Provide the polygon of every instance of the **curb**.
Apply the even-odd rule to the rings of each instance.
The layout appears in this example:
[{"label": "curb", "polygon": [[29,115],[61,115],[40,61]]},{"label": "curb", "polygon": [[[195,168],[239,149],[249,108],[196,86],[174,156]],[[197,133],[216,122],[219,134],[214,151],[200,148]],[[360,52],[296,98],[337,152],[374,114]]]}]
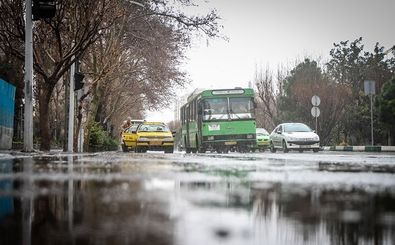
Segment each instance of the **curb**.
[{"label": "curb", "polygon": [[321,148],[325,151],[339,151],[358,152],[395,152],[395,146],[373,146],[369,145],[367,146],[324,146]]}]

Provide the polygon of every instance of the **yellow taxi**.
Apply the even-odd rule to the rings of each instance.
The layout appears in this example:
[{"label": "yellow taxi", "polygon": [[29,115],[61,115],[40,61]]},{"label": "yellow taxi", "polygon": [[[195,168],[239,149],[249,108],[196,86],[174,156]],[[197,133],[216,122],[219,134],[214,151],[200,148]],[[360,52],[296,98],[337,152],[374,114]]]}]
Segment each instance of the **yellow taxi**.
[{"label": "yellow taxi", "polygon": [[147,150],[154,151],[165,151],[165,153],[173,153],[174,149],[174,139],[172,133],[169,129],[164,123],[160,122],[143,122],[136,127],[132,126],[122,134],[123,146],[126,150],[132,149],[136,152],[146,152]]},{"label": "yellow taxi", "polygon": [[130,127],[123,131],[121,135],[122,139],[121,145],[124,152],[131,150],[135,151],[136,147],[137,136],[136,132],[139,125],[139,124],[135,123],[137,124],[132,124]]}]

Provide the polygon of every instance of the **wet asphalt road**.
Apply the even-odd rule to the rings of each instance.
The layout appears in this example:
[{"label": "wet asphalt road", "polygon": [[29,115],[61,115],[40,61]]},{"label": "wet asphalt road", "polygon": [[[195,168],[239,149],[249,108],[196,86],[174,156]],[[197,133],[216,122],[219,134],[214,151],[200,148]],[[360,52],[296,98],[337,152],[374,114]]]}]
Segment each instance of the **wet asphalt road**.
[{"label": "wet asphalt road", "polygon": [[395,155],[383,153],[344,153],[340,152],[300,153],[263,153],[195,154],[133,153],[107,152],[94,154],[39,154],[34,157],[0,154],[0,244],[177,244],[181,245],[246,244],[395,244]]}]

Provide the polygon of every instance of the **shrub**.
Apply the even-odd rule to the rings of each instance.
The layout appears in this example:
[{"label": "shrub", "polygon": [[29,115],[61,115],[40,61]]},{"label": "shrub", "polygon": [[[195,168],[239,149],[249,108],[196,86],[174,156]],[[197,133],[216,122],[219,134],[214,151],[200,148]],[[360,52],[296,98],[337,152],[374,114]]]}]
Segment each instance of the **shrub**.
[{"label": "shrub", "polygon": [[108,151],[117,150],[118,146],[118,142],[114,139],[109,136],[109,135],[98,122],[94,122],[89,125],[89,150],[92,151]]}]

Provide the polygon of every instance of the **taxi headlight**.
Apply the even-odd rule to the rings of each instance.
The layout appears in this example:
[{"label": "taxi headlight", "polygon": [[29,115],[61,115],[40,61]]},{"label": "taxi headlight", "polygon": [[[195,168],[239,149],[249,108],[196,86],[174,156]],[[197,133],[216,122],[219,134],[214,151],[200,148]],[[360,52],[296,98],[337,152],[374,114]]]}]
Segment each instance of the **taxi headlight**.
[{"label": "taxi headlight", "polygon": [[172,141],[175,139],[172,137],[166,137],[162,139],[165,141]]},{"label": "taxi headlight", "polygon": [[138,138],[138,141],[149,141],[149,139],[147,138],[142,137]]}]

